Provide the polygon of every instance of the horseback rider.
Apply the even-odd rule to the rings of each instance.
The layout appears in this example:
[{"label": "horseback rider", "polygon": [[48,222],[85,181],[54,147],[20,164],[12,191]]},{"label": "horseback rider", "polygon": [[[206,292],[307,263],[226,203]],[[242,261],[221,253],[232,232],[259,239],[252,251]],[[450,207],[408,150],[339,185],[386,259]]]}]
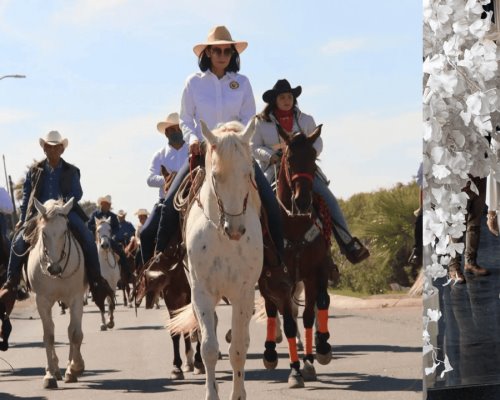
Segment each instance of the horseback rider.
[{"label": "horseback rider", "polygon": [[173,173],[178,171],[188,158],[188,147],[184,140],[182,132],[179,126],[179,114],[174,112],[168,115],[165,121],[162,121],[157,124],[157,130],[168,139],[167,145],[163,147],[155,153],[151,162],[147,182],[150,187],[159,187],[159,200],[154,206],[151,214],[143,225],[141,231],[140,236],[142,245],[141,248],[143,262],[145,263],[152,257],[154,250],[156,237],[160,221],[161,211],[165,196],[164,186],[165,179],[161,172],[161,166],[165,167],[168,173]]},{"label": "horseback rider", "polygon": [[[282,155],[286,145],[278,133],[278,124],[287,132],[292,133],[299,131],[309,135],[316,127],[313,117],[302,112],[297,105],[297,99],[300,95],[302,90],[301,85],[293,88],[285,78],[277,81],[273,88],[264,92],[262,97],[266,105],[263,111],[256,117],[255,134],[251,140],[254,156],[270,182],[275,180],[275,166],[279,166]],[[328,187],[328,182],[322,173],[318,170],[313,182],[313,191],[321,196],[327,204],[333,224],[333,233],[341,251],[351,263],[355,264],[361,262],[369,256],[369,252],[359,240],[351,235],[343,214],[335,197]],[[313,143],[318,156],[321,152],[323,146],[321,136]]]},{"label": "horseback rider", "polygon": [[118,222],[119,226],[118,231],[116,235],[116,239],[122,246],[124,249],[128,245],[130,241],[135,235],[136,231],[134,227],[130,222],[126,220],[127,213],[123,210],[119,210],[117,213]]},{"label": "horseback rider", "polygon": [[[6,266],[9,256],[10,241],[8,233],[8,219],[10,219],[11,215],[14,210],[12,201],[7,191],[4,187],[0,186],[0,265],[2,265],[4,260],[6,260],[4,267]],[[1,280],[1,273],[0,278]]]},{"label": "horseback rider", "polygon": [[[201,132],[200,120],[204,121],[211,130],[221,123],[237,120],[246,125],[255,114],[256,109],[254,97],[250,83],[247,77],[239,73],[240,65],[240,55],[246,48],[249,43],[242,41],[234,41],[225,26],[216,26],[209,33],[206,41],[194,46],[193,50],[198,59],[198,64],[201,71],[188,77],[183,91],[180,114],[180,126],[184,135],[184,140],[188,141],[190,155],[200,155],[200,144],[203,140]],[[177,174],[164,200],[158,232],[155,253],[162,253],[177,230],[179,225],[179,216],[173,205],[174,196],[182,181],[189,172],[190,164],[186,161]],[[266,211],[269,221],[269,230],[281,261],[284,250],[281,217],[278,204],[270,186],[257,163],[254,163],[255,171],[255,178],[262,204]]]},{"label": "horseback rider", "polygon": [[94,302],[102,309],[104,308],[104,301],[107,296],[113,296],[113,292],[101,275],[97,249],[91,233],[85,224],[88,217],[78,203],[83,194],[80,182],[80,170],[60,157],[68,145],[68,139],[64,138],[56,131],[50,131],[44,138],[40,138],[39,142],[46,156],[44,160],[34,163],[28,170],[23,187],[23,199],[20,207],[21,213],[20,221],[16,225],[16,231],[12,242],[6,282],[0,290],[0,302],[4,304],[6,315],[10,314],[16,299],[16,294],[20,279],[22,266],[26,261],[31,246],[25,239],[25,235],[34,227],[38,213],[34,204],[36,199],[43,203],[48,200],[62,198],[65,202],[74,197],[73,207],[67,217],[70,229],[81,244],[84,255],[87,275]]},{"label": "horseback rider", "polygon": [[112,235],[110,239],[110,244],[112,249],[119,257],[120,266],[125,276],[129,276],[130,270],[125,253],[123,248],[116,239],[119,229],[119,224],[117,215],[111,211],[111,196],[109,195],[98,198],[97,203],[98,209],[92,213],[87,224],[89,229],[95,236],[96,230],[96,219],[110,218],[110,222]]}]

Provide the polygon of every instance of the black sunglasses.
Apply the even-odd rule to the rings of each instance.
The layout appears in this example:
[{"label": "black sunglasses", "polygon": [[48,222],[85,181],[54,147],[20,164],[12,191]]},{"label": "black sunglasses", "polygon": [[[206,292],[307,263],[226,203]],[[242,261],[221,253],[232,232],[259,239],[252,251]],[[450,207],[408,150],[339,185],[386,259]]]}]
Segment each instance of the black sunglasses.
[{"label": "black sunglasses", "polygon": [[209,49],[212,55],[220,56],[223,55],[227,57],[231,57],[234,52],[234,51],[231,47],[223,49],[216,47],[212,47]]}]

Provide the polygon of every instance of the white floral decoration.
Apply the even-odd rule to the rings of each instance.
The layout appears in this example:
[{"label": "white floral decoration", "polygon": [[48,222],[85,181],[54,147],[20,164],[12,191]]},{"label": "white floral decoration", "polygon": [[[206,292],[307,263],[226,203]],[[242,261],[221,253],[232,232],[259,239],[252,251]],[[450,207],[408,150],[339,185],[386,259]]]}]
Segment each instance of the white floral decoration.
[{"label": "white floral decoration", "polygon": [[[464,252],[464,243],[453,243],[452,238],[460,238],[465,230],[465,215],[468,196],[462,189],[466,186],[469,176],[486,177],[492,169],[500,173],[496,154],[491,151],[485,136],[491,135],[492,139],[499,140],[492,121],[492,114],[500,109],[500,101],[496,91],[498,56],[496,43],[488,38],[492,13],[485,14],[482,6],[488,4],[491,0],[423,0],[423,64],[424,80],[423,103],[423,153],[424,227],[423,242],[431,255],[424,258],[425,275],[424,294],[430,295],[433,289],[432,281],[447,276],[447,267],[451,257]],[[453,369],[447,357],[439,361],[428,330],[429,324],[436,324],[441,316],[440,311],[428,309],[424,318],[423,347],[424,355],[432,352],[432,366],[424,366],[426,375],[434,373],[439,365],[443,366],[442,376]],[[471,190],[477,192],[475,185],[471,183]]]}]

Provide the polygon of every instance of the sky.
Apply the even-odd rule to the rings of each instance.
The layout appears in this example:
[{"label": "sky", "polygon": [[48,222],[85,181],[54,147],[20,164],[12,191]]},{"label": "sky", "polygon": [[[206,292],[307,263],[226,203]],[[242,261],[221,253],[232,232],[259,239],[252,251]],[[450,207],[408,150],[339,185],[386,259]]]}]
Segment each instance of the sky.
[{"label": "sky", "polygon": [[[32,0],[26,1],[0,0],[0,75],[25,74],[25,79],[0,79],[0,154],[4,155],[7,171],[15,182],[24,177],[29,164],[45,157],[38,140],[51,130],[57,130],[70,141],[62,158],[80,168],[84,200],[93,201],[106,194],[112,195],[113,210],[123,209],[129,213],[129,219],[136,223],[133,213],[140,208],[151,209],[158,197],[158,189],[146,186],[152,155],[167,143],[155,127],[171,112],[178,111],[186,77],[199,70],[192,47],[206,40],[209,30],[216,25],[226,25],[234,40],[248,41],[248,48],[241,55],[241,73],[248,77],[252,85],[258,112],[263,109],[262,93],[273,86],[278,79],[287,78],[292,86],[302,85],[299,108],[323,125],[322,137],[324,145],[319,164],[330,180],[330,188],[338,198],[347,199],[354,194],[392,187],[399,182],[408,183],[414,179],[421,157],[422,13],[420,0],[350,0],[204,0]],[[0,185],[6,186],[2,170]]]}]

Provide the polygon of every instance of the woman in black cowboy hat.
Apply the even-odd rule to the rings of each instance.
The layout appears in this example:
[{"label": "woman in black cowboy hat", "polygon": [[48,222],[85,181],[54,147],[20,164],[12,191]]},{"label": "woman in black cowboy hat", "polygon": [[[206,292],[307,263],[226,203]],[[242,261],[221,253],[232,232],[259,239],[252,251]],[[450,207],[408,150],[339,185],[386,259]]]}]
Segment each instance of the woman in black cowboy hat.
[{"label": "woman in black cowboy hat", "polygon": [[[254,136],[251,141],[254,156],[270,182],[275,179],[275,164],[279,163],[285,144],[278,134],[277,125],[281,126],[286,132],[295,132],[300,131],[309,135],[316,127],[313,117],[302,112],[297,105],[297,99],[302,91],[301,85],[293,88],[285,78],[276,82],[272,89],[266,91],[262,97],[266,105],[264,109],[257,117]],[[351,235],[342,212],[335,197],[328,187],[328,182],[320,171],[315,177],[313,184],[313,191],[322,196],[328,206],[332,219],[334,235],[341,251],[353,265],[360,262],[369,256],[369,252],[359,240]],[[323,146],[321,136],[313,143],[318,156],[321,152]]]}]

